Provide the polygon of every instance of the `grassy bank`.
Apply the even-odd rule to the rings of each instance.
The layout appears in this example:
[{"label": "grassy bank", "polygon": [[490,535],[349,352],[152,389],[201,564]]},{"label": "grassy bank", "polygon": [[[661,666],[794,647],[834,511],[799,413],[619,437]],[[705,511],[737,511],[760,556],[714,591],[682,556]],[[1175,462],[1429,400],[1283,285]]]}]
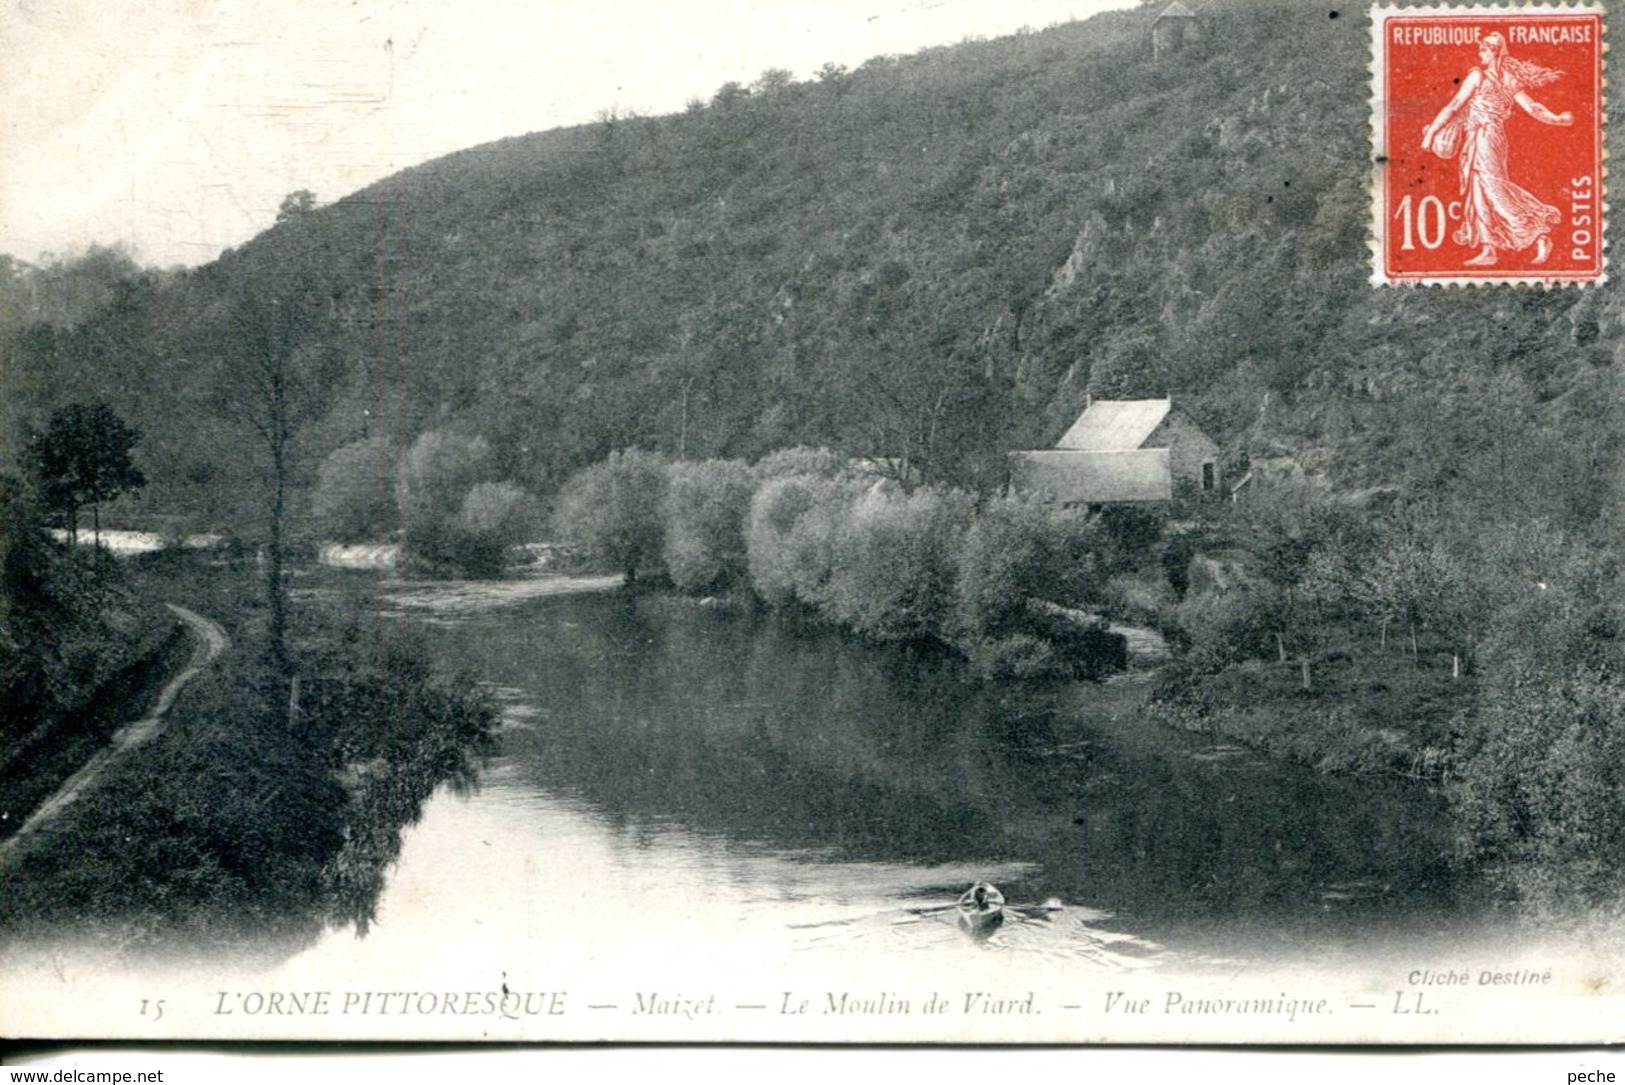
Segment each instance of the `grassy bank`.
[{"label": "grassy bank", "polygon": [[14,719],[0,753],[0,841],[11,837],[41,803],[109,741],[121,727],[141,717],[151,706],[169,674],[184,663],[190,648],[184,629],[166,615],[152,615],[161,624],[124,643],[133,659],[69,705],[51,705]]},{"label": "grassy bank", "polygon": [[11,889],[0,907],[0,927],[16,932],[69,926],[118,948],[264,943],[265,938],[312,938],[326,924],[369,924],[387,869],[398,854],[401,830],[417,818],[424,802],[442,782],[470,785],[496,725],[495,709],[472,684],[438,675],[410,639],[372,620],[365,592],[299,607],[293,633],[295,684],[262,659],[265,615],[252,569],[206,563],[197,557],[163,555],[134,566],[131,587],[141,595],[181,603],[223,622],[232,638],[231,647],[179,695],[164,734],[112,764],[102,782],[23,843],[8,877]]},{"label": "grassy bank", "polygon": [[53,542],[33,506],[14,483],[0,477],[0,840],[13,835],[31,811],[125,724],[139,717],[187,644],[172,614],[156,601],[131,588],[120,565],[107,554],[85,548],[75,549]]},{"label": "grassy bank", "polygon": [[1307,662],[1298,658],[1282,661],[1246,660],[1207,674],[1182,661],[1164,668],[1148,706],[1153,717],[1170,726],[1219,735],[1326,772],[1380,773],[1440,781],[1457,738],[1455,719],[1474,702],[1477,681],[1470,677],[1453,678],[1450,653],[1423,651],[1414,656],[1398,646],[1356,641],[1321,652]]}]

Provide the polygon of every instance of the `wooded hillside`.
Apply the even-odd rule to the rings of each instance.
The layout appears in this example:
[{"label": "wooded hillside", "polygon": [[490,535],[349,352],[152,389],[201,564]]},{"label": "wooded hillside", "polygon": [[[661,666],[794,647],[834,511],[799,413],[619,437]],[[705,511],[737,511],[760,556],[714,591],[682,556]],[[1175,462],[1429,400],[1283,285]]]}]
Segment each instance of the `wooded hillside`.
[{"label": "wooded hillside", "polygon": [[[1086,396],[1175,395],[1236,460],[1285,454],[1343,487],[1386,485],[1491,517],[1593,527],[1619,492],[1619,290],[1374,290],[1367,285],[1367,18],[1361,4],[1215,0],[1200,6],[1204,37],[1154,61],[1148,32],[1160,4],[1031,33],[877,60],[798,83],[775,71],[670,117],[625,117],[492,143],[422,165],[325,207],[292,206],[278,226],[207,267],[178,276],[130,272],[115,286],[7,325],[4,341],[5,442],[64,402],[101,398],[144,431],[145,507],[220,528],[263,500],[236,384],[246,354],[275,348],[292,357],[299,381],[296,478],[307,481],[335,447],[381,436],[403,450],[427,430],[449,429],[490,442],[490,473],[547,496],[575,469],[628,445],[675,455],[752,457],[789,444],[824,444],[858,456],[905,459],[933,480],[990,488],[1000,482],[1008,449],[1050,445]],[[245,306],[280,313],[275,347],[247,342]],[[8,307],[27,276],[13,269]]]}]

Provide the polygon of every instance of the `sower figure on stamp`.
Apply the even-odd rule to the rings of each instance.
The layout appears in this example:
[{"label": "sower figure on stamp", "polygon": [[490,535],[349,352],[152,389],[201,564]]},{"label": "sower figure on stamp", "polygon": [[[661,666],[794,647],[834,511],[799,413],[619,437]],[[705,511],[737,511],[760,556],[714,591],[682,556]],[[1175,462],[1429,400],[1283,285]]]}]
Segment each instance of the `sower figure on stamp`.
[{"label": "sower figure on stamp", "polygon": [[1480,253],[1465,262],[1469,266],[1494,266],[1500,250],[1521,251],[1535,245],[1534,265],[1544,263],[1553,250],[1549,231],[1561,220],[1560,212],[1513,182],[1509,177],[1506,123],[1514,105],[1545,125],[1566,126],[1573,124],[1573,113],[1556,114],[1529,96],[1527,88],[1538,88],[1554,81],[1562,74],[1509,56],[1502,35],[1491,32],[1479,44],[1480,65],[1469,73],[1455,96],[1423,131],[1422,146],[1445,158],[1458,156],[1463,199],[1461,224],[1451,236],[1457,244],[1480,247]]}]

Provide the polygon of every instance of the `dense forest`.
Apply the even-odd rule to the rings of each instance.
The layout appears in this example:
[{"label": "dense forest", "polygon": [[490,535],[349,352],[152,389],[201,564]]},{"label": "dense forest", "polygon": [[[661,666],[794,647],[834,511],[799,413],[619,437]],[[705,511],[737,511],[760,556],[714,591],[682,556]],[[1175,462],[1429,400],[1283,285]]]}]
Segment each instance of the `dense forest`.
[{"label": "dense forest", "polygon": [[[1363,3],[1213,0],[1199,5],[1200,38],[1154,58],[1149,27],[1163,3],[1006,38],[826,68],[805,82],[774,70],[667,117],[608,116],[590,125],[511,138],[429,162],[327,205],[295,193],[274,228],[199,270],[156,273],[109,249],[40,269],[9,261],[0,290],[0,462],[12,462],[28,432],[63,404],[101,400],[139,428],[146,489],[119,505],[126,522],[173,531],[263,532],[267,502],[285,506],[293,534],[393,531],[397,489],[449,478],[484,502],[460,515],[505,517],[528,495],[550,503],[573,474],[618,450],[746,462],[802,444],[893,467],[898,478],[988,497],[1004,486],[1008,451],[1052,445],[1088,397],[1172,396],[1225,450],[1227,474],[1278,483],[1241,522],[1220,525],[1285,601],[1272,638],[1243,651],[1248,615],[1193,618],[1186,666],[1211,677],[1335,621],[1396,624],[1453,639],[1447,656],[1475,685],[1470,709],[1440,731],[1473,859],[1539,870],[1523,891],[1607,890],[1625,864],[1620,736],[1618,527],[1625,491],[1620,289],[1376,289],[1369,285],[1368,21]],[[379,513],[343,528],[322,516],[322,478],[378,494]]]},{"label": "dense forest", "polygon": [[[1368,289],[1367,23],[1359,7],[1233,0],[1204,6],[1205,38],[1154,61],[1147,34],[1156,6],[1008,38],[879,59],[797,83],[774,71],[670,117],[625,117],[483,145],[412,169],[325,207],[293,199],[275,228],[200,270],[159,276],[93,253],[92,281],[26,305],[51,269],[15,273],[5,288],[5,442],[60,403],[101,398],[145,432],[146,507],[217,529],[258,499],[241,443],[242,358],[280,335],[297,354],[298,477],[307,483],[332,450],[370,436],[405,448],[428,430],[460,431],[489,441],[492,473],[545,497],[574,469],[630,445],[686,457],[747,457],[798,443],[911,463],[932,480],[994,487],[1009,449],[1050,445],[1092,391],[1101,396],[1174,393],[1237,459],[1285,453],[1344,486],[1393,485],[1473,504],[1492,517],[1590,524],[1612,497],[1617,291]],[[245,310],[277,310],[282,329],[247,336]]]}]

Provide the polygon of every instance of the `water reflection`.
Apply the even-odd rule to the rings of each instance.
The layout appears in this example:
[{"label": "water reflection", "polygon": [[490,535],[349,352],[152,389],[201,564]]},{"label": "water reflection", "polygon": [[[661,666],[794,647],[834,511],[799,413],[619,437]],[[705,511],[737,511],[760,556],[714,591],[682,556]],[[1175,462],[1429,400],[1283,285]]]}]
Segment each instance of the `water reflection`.
[{"label": "water reflection", "polygon": [[[978,878],[995,882],[1014,903],[1060,898],[1069,908],[1047,919],[1004,923],[986,943],[1004,952],[1088,959],[1116,969],[1157,960],[1169,945],[1184,953],[1362,943],[1457,921],[1467,911],[1449,874],[1439,804],[1421,789],[1371,780],[1336,780],[1265,762],[1201,736],[1173,734],[1140,720],[1138,686],[973,684],[952,657],[929,649],[877,647],[784,621],[704,609],[684,600],[613,594],[545,599],[426,628],[437,653],[492,682],[506,697],[508,726],[495,782],[474,805],[499,814],[527,857],[572,856],[588,821],[606,853],[581,872],[554,871],[577,891],[635,909],[672,901],[782,932],[789,947],[880,947],[907,952],[964,940],[952,919],[909,911],[951,902]],[[400,879],[408,885],[430,846],[410,844]],[[475,879],[467,893],[498,892]]]}]

